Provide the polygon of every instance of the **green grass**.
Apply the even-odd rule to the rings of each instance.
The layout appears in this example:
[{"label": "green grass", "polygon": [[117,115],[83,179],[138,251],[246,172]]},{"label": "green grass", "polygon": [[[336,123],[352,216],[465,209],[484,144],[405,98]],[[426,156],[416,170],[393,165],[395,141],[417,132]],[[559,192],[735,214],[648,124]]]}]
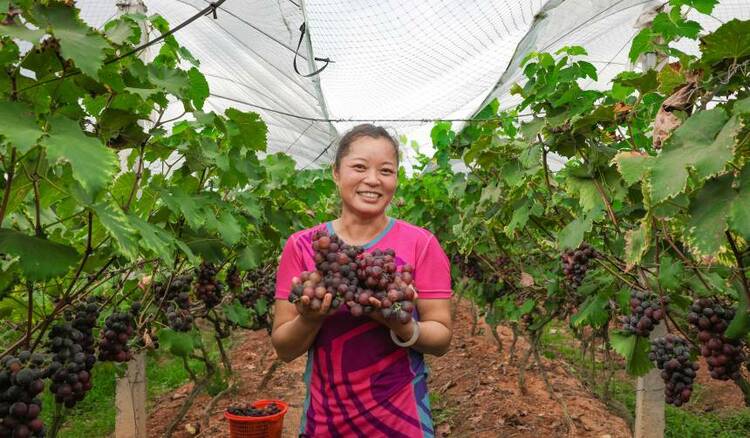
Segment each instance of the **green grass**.
[{"label": "green grass", "polygon": [[431,411],[434,425],[436,426],[443,423],[447,423],[451,424],[453,416],[456,414],[456,410],[449,406],[447,401],[438,393],[434,392],[430,392],[429,395]]},{"label": "green grass", "polygon": [[[109,363],[97,363],[92,372],[93,388],[77,406],[68,412],[59,436],[66,438],[91,438],[108,437],[115,429],[115,383],[117,374],[116,365]],[[166,352],[156,351],[147,353],[146,368],[148,400],[147,408],[151,408],[158,397],[176,389],[189,381],[189,375],[182,365],[182,361]],[[47,389],[43,397],[43,408],[42,417],[46,425],[51,425],[55,407],[53,397]],[[204,342],[213,361],[219,360],[215,341],[204,336]],[[204,366],[202,362],[190,359],[189,364],[192,370],[199,374],[204,372]],[[231,343],[225,340],[225,346],[230,347]]]},{"label": "green grass", "polygon": [[[705,413],[693,411],[689,404],[681,409],[667,404],[665,416],[666,423],[665,438],[701,438],[705,437],[718,438],[740,438],[750,436],[750,408],[744,408],[730,412]],[[597,394],[602,394],[604,390],[603,376],[604,368],[603,363],[596,363],[593,368],[597,373],[597,380],[591,379],[590,375],[592,367],[590,356],[583,358],[580,349],[574,346],[575,342],[565,330],[559,326],[550,328],[557,330],[552,334],[548,328],[542,338],[542,344],[545,348],[546,356],[558,356],[569,363],[580,379],[589,382],[600,381],[592,388]],[[635,379],[622,373],[616,373],[612,383],[612,391],[613,399],[625,406],[632,416],[635,412]],[[705,389],[695,384],[692,403],[699,402]]]}]

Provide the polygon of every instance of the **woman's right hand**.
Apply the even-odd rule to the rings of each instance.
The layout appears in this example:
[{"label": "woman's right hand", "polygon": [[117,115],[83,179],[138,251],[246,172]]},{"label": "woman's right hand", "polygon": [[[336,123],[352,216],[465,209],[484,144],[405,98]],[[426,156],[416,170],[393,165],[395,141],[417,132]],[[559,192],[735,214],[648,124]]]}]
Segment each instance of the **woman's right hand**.
[{"label": "woman's right hand", "polygon": [[331,305],[333,297],[330,293],[326,293],[320,305],[316,306],[312,304],[312,299],[307,296],[303,296],[294,304],[301,318],[307,321],[317,323],[321,322],[329,315],[335,313],[337,309],[333,309]]}]

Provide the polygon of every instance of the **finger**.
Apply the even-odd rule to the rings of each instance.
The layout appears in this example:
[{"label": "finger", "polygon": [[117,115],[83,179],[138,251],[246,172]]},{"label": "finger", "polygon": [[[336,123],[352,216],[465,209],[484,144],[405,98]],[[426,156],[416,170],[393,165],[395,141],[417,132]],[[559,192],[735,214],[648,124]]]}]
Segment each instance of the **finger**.
[{"label": "finger", "polygon": [[307,296],[302,296],[300,300],[301,303],[304,308],[308,308],[311,302],[309,297]]},{"label": "finger", "polygon": [[331,305],[332,299],[333,299],[332,294],[328,293],[326,293],[323,299],[323,301],[321,307],[319,311],[324,314],[327,313]]},{"label": "finger", "polygon": [[381,301],[374,297],[370,297],[369,299],[369,303],[374,307],[377,309],[379,309],[383,306],[382,305]]}]

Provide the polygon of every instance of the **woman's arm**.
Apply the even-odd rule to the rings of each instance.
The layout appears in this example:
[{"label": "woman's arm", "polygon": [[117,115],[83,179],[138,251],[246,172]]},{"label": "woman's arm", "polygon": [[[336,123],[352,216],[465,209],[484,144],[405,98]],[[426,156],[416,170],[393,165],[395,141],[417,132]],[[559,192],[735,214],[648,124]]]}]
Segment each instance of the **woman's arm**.
[{"label": "woman's arm", "polygon": [[304,297],[296,304],[281,300],[276,300],[274,306],[274,319],[271,340],[279,358],[286,362],[290,362],[308,351],[314,340],[327,315],[333,310],[329,311],[332,299],[331,294],[326,294],[319,310],[313,310],[309,308],[309,298]]},{"label": "woman's arm", "polygon": [[426,354],[441,356],[448,352],[452,336],[452,324],[450,308],[450,299],[422,299],[417,301],[417,307],[421,320],[405,324],[396,321],[383,319],[379,311],[372,312],[371,316],[385,325],[390,329],[403,341],[411,339],[415,329],[414,324],[419,324],[419,337],[417,341],[411,348]]}]

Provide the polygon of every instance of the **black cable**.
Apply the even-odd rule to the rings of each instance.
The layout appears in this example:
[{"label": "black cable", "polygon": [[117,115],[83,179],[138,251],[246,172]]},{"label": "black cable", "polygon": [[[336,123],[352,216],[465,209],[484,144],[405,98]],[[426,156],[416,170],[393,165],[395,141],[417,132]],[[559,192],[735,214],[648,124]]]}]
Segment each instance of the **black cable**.
[{"label": "black cable", "polygon": [[[216,9],[227,0],[217,0],[188,19],[158,37],[139,46],[124,54],[104,62],[104,65],[108,65],[123,59],[162,41],[169,36],[175,33],[203,16],[211,14],[216,18]],[[61,76],[38,82],[20,90],[17,90],[16,93],[20,93],[37,87],[43,85],[79,75],[81,71],[77,69]]]}]

